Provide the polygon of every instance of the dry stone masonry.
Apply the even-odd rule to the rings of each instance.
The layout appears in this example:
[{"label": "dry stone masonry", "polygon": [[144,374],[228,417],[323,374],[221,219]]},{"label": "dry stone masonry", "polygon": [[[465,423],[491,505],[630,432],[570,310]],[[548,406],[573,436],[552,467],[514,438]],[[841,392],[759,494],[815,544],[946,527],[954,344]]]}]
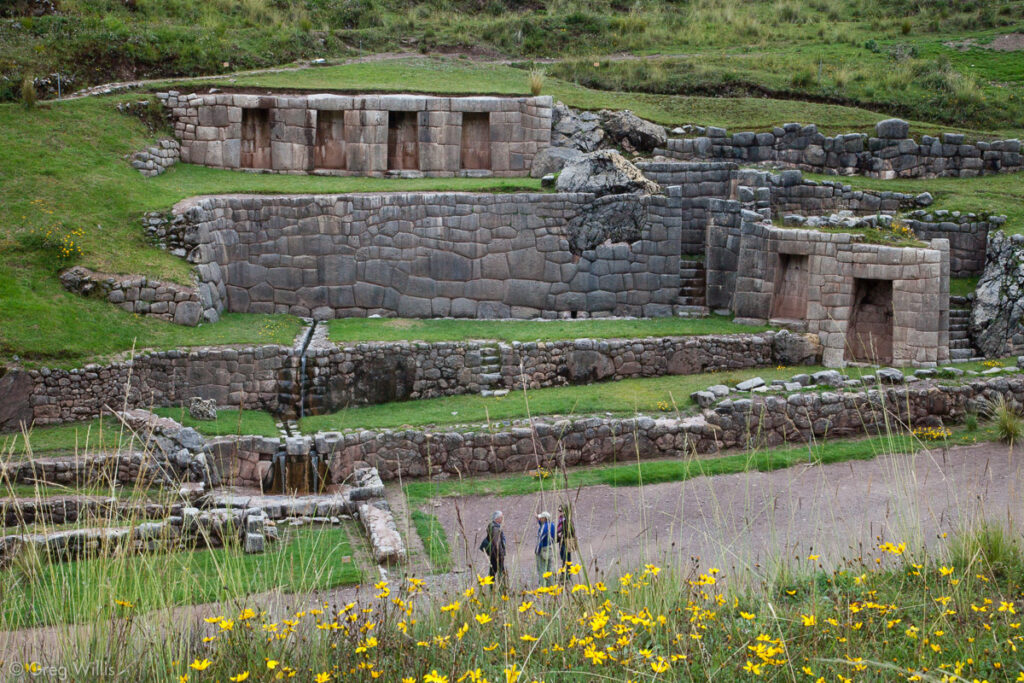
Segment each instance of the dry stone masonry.
[{"label": "dry stone masonry", "polygon": [[99,296],[130,313],[153,316],[186,326],[195,326],[201,321],[203,312],[197,287],[189,287],[175,283],[158,281],[142,276],[121,276],[95,272],[81,266],[75,266],[63,272],[59,278],[65,289],[83,296]]},{"label": "dry stone masonry", "polygon": [[908,137],[909,124],[896,118],[878,122],[873,138],[863,134],[846,134],[828,137],[819,132],[816,126],[791,123],[764,133],[745,132],[729,134],[723,128],[707,127],[702,137],[668,139],[665,148],[658,148],[654,153],[681,160],[708,159],[736,160],[745,163],[767,162],[818,173],[841,175],[859,175],[882,178],[941,177],[971,177],[993,173],[1020,171],[1023,166],[1020,140],[1015,139],[986,142],[967,143],[963,134],[945,133],[938,138],[926,135],[917,140]]},{"label": "dry stone masonry", "polygon": [[180,141],[182,162],[223,168],[285,173],[311,173],[335,175],[466,176],[528,176],[535,155],[551,144],[551,97],[446,97],[415,95],[261,95],[241,93],[184,94],[173,91],[157,95],[169,110],[176,135]]}]

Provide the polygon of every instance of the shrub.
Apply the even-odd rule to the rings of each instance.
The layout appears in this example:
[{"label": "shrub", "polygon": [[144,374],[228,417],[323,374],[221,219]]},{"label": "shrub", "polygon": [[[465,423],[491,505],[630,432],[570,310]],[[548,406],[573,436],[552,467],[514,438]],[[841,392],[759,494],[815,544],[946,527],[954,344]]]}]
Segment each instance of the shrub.
[{"label": "shrub", "polygon": [[545,80],[545,72],[541,69],[532,69],[528,75],[528,83],[530,91],[533,96],[537,96],[541,94]]},{"label": "shrub", "polygon": [[901,24],[901,32],[903,35],[907,35],[911,32],[912,24],[909,18],[905,18]]},{"label": "shrub", "polygon": [[31,76],[25,76],[22,82],[21,91],[21,99],[26,109],[30,109],[36,106],[37,95],[33,79]]},{"label": "shrub", "polygon": [[977,431],[978,427],[978,418],[977,414],[973,413],[967,413],[965,420],[965,426],[968,432],[973,432]]},{"label": "shrub", "polygon": [[974,566],[981,570],[989,570],[994,576],[1003,577],[1019,569],[1024,560],[1014,537],[1006,531],[1002,525],[990,522],[982,522],[977,527],[966,530],[954,538],[950,546],[950,558],[953,565],[959,568]]},{"label": "shrub", "polygon": [[988,410],[995,424],[996,432],[999,439],[1004,442],[1012,445],[1024,435],[1024,420],[1016,409],[1004,397],[1000,397],[991,402]]},{"label": "shrub", "polygon": [[814,73],[809,69],[804,68],[798,71],[794,74],[791,80],[791,85],[795,88],[808,88],[814,85],[815,78]]}]

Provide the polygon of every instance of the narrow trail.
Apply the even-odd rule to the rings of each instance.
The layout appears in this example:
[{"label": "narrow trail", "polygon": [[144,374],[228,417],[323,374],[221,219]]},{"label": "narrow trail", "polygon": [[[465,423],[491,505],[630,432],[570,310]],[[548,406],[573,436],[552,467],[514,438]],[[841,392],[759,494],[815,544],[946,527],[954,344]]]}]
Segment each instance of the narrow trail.
[{"label": "narrow trail", "polygon": [[[474,64],[507,66],[525,62],[544,65],[559,63],[565,59],[548,57],[540,58],[489,58],[468,53],[450,52],[426,54],[418,52],[383,52],[321,63],[307,62],[293,66],[272,67],[201,76],[184,76],[109,82],[88,87],[59,98],[53,98],[47,101],[67,101],[131,90],[154,85],[170,85],[177,81],[202,82],[223,82],[241,77],[322,69],[326,67],[382,62],[416,58],[438,58],[464,60]],[[700,56],[693,53],[673,53],[642,55],[617,53],[596,57],[603,62],[644,61],[650,59],[684,59]]]}]

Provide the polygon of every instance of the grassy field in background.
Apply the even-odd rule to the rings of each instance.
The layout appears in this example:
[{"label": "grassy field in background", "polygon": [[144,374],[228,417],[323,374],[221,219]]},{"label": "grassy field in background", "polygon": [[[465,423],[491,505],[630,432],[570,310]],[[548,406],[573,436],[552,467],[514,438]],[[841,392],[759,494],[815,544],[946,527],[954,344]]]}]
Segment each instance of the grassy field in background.
[{"label": "grassy field in background", "polygon": [[406,341],[413,340],[430,342],[471,340],[532,341],[545,341],[584,338],[624,338],[755,333],[770,329],[765,326],[741,325],[724,316],[712,316],[707,318],[685,318],[557,320],[547,321],[503,320],[469,320],[459,319],[427,320],[388,318],[347,318],[328,321],[329,337],[335,343],[374,341]]}]

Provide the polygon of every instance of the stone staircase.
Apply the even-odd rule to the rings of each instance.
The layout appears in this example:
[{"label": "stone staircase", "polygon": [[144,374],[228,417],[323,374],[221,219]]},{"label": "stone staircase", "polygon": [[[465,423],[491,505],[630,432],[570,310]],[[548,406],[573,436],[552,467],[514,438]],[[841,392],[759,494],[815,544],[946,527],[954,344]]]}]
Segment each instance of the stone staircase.
[{"label": "stone staircase", "polygon": [[480,389],[481,396],[503,396],[509,393],[508,389],[503,387],[501,372],[501,363],[500,350],[496,344],[480,346],[481,361],[480,374]]},{"label": "stone staircase", "polygon": [[680,259],[680,286],[678,303],[675,309],[678,316],[685,317],[702,317],[708,314],[706,303],[706,272],[703,260],[693,259]]},{"label": "stone staircase", "polygon": [[950,296],[949,337],[950,360],[955,361],[961,361],[982,360],[981,355],[974,346],[970,333],[970,326],[971,302],[968,297]]}]

